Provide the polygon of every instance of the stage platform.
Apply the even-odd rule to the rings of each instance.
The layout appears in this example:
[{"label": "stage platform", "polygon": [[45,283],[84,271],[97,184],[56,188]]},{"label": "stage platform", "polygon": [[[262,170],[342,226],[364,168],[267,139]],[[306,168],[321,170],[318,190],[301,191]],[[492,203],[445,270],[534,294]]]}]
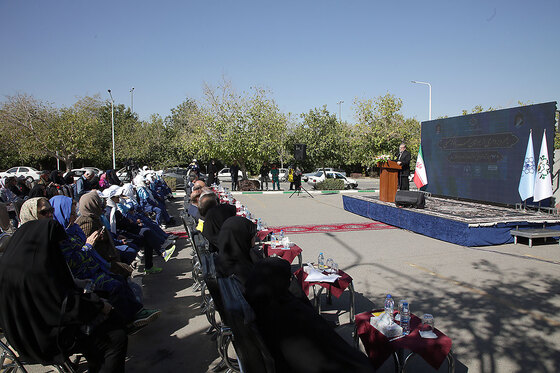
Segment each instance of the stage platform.
[{"label": "stage platform", "polygon": [[427,197],[425,209],[403,208],[396,207],[394,203],[382,202],[377,196],[369,195],[349,196],[344,194],[343,199],[344,210],[400,228],[408,230],[434,238],[464,246],[483,246],[504,244],[513,242],[513,238],[510,233],[510,229],[537,228],[543,227],[560,230],[560,217],[542,212],[530,211],[523,212],[515,209],[484,204],[433,197]]}]

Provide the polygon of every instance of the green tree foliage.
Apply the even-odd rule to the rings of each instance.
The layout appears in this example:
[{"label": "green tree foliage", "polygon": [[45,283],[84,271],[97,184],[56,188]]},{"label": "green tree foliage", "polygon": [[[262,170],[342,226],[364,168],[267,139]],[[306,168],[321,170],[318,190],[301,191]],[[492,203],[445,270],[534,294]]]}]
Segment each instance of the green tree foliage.
[{"label": "green tree foliage", "polygon": [[229,82],[225,82],[217,88],[205,86],[205,100],[203,108],[199,115],[189,122],[188,130],[182,133],[182,143],[187,152],[192,152],[202,159],[216,158],[228,163],[237,161],[245,178],[250,165],[255,169],[259,163],[276,159],[283,144],[283,134],[286,130],[286,118],[280,112],[278,107],[267,91],[259,88],[252,88],[250,93],[239,94],[234,91]]},{"label": "green tree foliage", "polygon": [[9,96],[2,106],[0,124],[2,132],[16,144],[21,154],[25,154],[24,159],[29,158],[53,157],[65,162],[67,170],[72,168],[73,162],[78,158],[94,157],[98,155],[98,145],[105,145],[102,135],[102,129],[95,113],[99,105],[99,97],[83,97],[71,107],[58,109],[49,104],[39,101],[28,95],[19,94],[14,96]]},{"label": "green tree foliage", "polygon": [[401,99],[389,93],[374,99],[354,99],[356,123],[351,136],[353,152],[351,158],[353,163],[357,163],[368,167],[372,165],[374,157],[381,154],[394,154],[398,149],[400,143],[405,142],[408,148],[413,154],[418,151],[420,140],[420,124],[416,119],[404,117],[400,112],[403,104]]},{"label": "green tree foliage", "polygon": [[174,165],[180,166],[188,164],[192,158],[200,157],[195,152],[193,148],[189,146],[184,146],[185,141],[189,143],[194,140],[197,128],[202,125],[204,116],[199,106],[196,101],[187,97],[184,101],[175,108],[171,108],[171,115],[166,117],[164,123],[169,137],[167,146],[174,159]]},{"label": "green tree foliage", "polygon": [[467,110],[462,110],[462,115],[475,114],[485,112],[494,111],[500,109],[498,108],[489,107],[489,108],[485,110],[481,105],[477,105],[471,110],[470,114]]},{"label": "green tree foliage", "polygon": [[338,167],[344,164],[345,158],[349,150],[349,137],[350,133],[347,126],[343,123],[339,122],[335,114],[330,114],[325,105],[321,108],[315,108],[306,113],[301,115],[304,123],[295,130],[296,136],[303,143],[307,144],[307,156],[311,162],[321,167],[332,166]]},{"label": "green tree foliage", "polygon": [[[269,91],[254,87],[240,94],[233,89],[230,82],[225,81],[215,88],[206,85],[202,102],[187,98],[164,118],[157,114],[152,115],[148,121],[142,121],[123,104],[114,105],[115,150],[118,167],[131,158],[137,164],[161,168],[187,165],[193,157],[206,162],[212,158],[228,164],[237,161],[246,177],[248,171],[256,172],[264,161],[277,162],[285,167],[293,161],[294,143],[307,143],[307,160],[298,164],[306,169],[330,166],[370,166],[375,156],[381,154],[393,154],[401,141],[405,141],[413,154],[417,151],[420,138],[420,125],[415,119],[405,118],[401,115],[402,100],[390,94],[372,99],[355,99],[356,124],[342,123],[324,107],[316,108],[298,116],[281,113]],[[0,105],[0,127],[3,143],[0,149],[0,169],[20,164],[52,163],[57,158],[65,162],[67,168],[72,168],[75,163],[80,166],[112,167],[111,103],[100,99],[99,95],[79,98],[73,106],[59,108],[24,94],[8,97]]]}]

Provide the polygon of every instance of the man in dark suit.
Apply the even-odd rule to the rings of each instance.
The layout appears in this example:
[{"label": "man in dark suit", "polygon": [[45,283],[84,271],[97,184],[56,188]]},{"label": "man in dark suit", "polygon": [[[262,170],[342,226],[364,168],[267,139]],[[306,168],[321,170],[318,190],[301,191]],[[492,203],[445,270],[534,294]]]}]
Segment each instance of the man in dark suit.
[{"label": "man in dark suit", "polygon": [[406,145],[402,142],[399,147],[399,152],[396,156],[396,160],[398,165],[402,166],[402,168],[399,172],[399,177],[398,184],[399,190],[409,190],[409,182],[408,178],[410,173],[410,164],[411,156],[410,152],[406,149]]}]

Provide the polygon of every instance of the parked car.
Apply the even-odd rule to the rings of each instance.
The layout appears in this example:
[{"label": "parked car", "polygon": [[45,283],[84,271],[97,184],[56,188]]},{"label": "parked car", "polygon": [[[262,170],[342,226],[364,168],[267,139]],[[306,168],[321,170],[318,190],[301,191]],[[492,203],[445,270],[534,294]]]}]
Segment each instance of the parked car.
[{"label": "parked car", "polygon": [[[344,182],[345,188],[349,188],[356,189],[359,183],[355,180],[347,177],[342,174],[343,173],[331,171],[326,171],[326,179],[342,179]],[[325,180],[325,177],[323,171],[320,171],[313,175],[309,177],[307,182],[310,186],[315,187],[317,183]]]},{"label": "parked car", "polygon": [[123,167],[116,172],[117,178],[124,183],[129,183],[132,181],[127,172],[127,167]]},{"label": "parked car", "polygon": [[[218,178],[220,182],[230,182],[232,181],[230,172],[230,168],[229,168],[225,167],[227,168],[222,168],[218,173]],[[243,175],[241,170],[239,170],[238,173],[238,180],[241,180]]]},{"label": "parked car", "polygon": [[86,171],[87,170],[93,171],[94,175],[98,177],[102,176],[101,175],[104,171],[98,168],[94,167],[83,167],[85,168],[81,168],[73,169],[70,171],[74,173],[74,181],[77,181]]},{"label": "parked car", "polygon": [[[289,171],[287,168],[279,168],[279,181],[282,182],[287,181],[287,179]],[[269,179],[272,180],[272,175],[273,174],[269,173]]]},{"label": "parked car", "polygon": [[17,177],[24,176],[28,181],[32,182],[40,178],[41,172],[36,169],[32,167],[24,166],[19,166],[17,167],[13,167],[4,172],[0,172],[0,177]]},{"label": "parked car", "polygon": [[[314,172],[308,173],[306,173],[302,175],[302,180],[306,182],[307,182],[309,177],[314,175],[323,170],[322,168],[317,168]],[[344,176],[346,176],[346,172],[341,170],[334,169],[334,168],[327,167],[326,166],[324,170],[327,172],[336,172],[340,173]]]},{"label": "parked car", "polygon": [[187,182],[187,177],[188,171],[186,168],[176,167],[172,167],[174,168],[165,169],[163,172],[162,177],[167,178],[174,178],[176,181],[176,188],[179,189],[184,189]]}]

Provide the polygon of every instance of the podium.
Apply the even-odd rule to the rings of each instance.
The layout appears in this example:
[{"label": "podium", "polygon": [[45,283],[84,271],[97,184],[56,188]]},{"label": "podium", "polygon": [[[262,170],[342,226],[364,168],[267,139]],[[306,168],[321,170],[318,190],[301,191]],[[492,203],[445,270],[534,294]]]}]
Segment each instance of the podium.
[{"label": "podium", "polygon": [[379,165],[380,169],[380,200],[386,202],[394,202],[398,186],[398,179],[399,171],[403,168],[396,162],[390,160]]}]

